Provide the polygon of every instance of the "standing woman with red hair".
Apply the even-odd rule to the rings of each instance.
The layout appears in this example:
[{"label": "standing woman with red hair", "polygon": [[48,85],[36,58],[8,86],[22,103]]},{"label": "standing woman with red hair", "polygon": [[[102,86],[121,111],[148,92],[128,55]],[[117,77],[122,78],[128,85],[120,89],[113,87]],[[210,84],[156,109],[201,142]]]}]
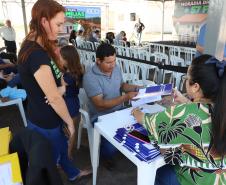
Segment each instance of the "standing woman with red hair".
[{"label": "standing woman with red hair", "polygon": [[[74,167],[72,163],[69,159],[71,156],[71,149],[73,148],[75,131],[72,118],[69,113],[63,98],[58,89],[61,85],[61,79],[62,75],[59,69],[59,59],[56,50],[57,50],[56,41],[58,33],[62,30],[65,18],[65,11],[64,7],[54,0],[38,0],[34,5],[32,9],[32,18],[30,24],[30,31],[23,41],[19,55],[18,63],[18,68],[22,84],[28,95],[28,109],[27,107],[28,128],[36,131],[45,136],[51,143],[53,147],[54,160],[60,165],[67,175],[68,179],[72,181],[76,179],[89,174],[90,172],[86,170],[80,170]],[[69,140],[64,136],[62,129],[63,121],[66,125],[69,132]],[[47,99],[48,105],[46,102]]]}]

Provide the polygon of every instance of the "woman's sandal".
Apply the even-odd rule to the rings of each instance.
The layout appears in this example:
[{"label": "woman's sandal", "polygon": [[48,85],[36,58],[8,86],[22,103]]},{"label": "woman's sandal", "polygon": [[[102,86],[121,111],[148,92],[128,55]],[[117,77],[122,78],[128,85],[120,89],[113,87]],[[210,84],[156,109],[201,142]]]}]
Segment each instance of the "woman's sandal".
[{"label": "woman's sandal", "polygon": [[88,177],[92,174],[92,170],[90,169],[84,169],[86,170],[81,170],[79,174],[77,176],[73,181],[79,181]]}]

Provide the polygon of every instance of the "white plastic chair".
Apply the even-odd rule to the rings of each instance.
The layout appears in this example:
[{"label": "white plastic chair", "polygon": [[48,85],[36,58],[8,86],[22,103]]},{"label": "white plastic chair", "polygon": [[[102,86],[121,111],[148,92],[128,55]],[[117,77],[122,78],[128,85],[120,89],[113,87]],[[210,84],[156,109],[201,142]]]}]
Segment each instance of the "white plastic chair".
[{"label": "white plastic chair", "polygon": [[99,42],[94,42],[95,48],[96,50],[100,44]]},{"label": "white plastic chair", "polygon": [[[143,64],[141,65],[142,81],[142,85],[144,86],[148,86],[155,85],[155,81],[158,79],[156,79],[157,77],[157,69],[154,65],[154,67],[151,65],[147,64]],[[150,75],[151,71],[153,73],[152,75],[152,79],[150,79]]]},{"label": "white plastic chair", "polygon": [[185,89],[186,83],[186,75],[185,74],[181,76],[181,78],[179,86],[179,91],[183,93],[187,92],[186,91]]},{"label": "white plastic chair", "polygon": [[170,58],[171,65],[176,66],[186,66],[185,63],[184,59],[177,56],[175,56],[171,55]]},{"label": "white plastic chair", "polygon": [[17,105],[19,109],[23,122],[25,127],[27,127],[27,121],[25,116],[24,107],[23,109],[22,99],[18,98],[20,99],[16,99],[5,102],[1,102],[1,99],[0,102],[0,107],[3,107],[13,105]]},{"label": "white plastic chair", "polygon": [[173,76],[174,80],[173,83],[174,81],[174,87],[177,87],[177,89],[180,89],[180,85],[182,78],[185,74],[183,73],[177,72],[173,72]]},{"label": "white plastic chair", "polygon": [[142,85],[143,81],[142,83],[142,79],[140,79],[141,75],[141,65],[143,64],[138,64],[140,63],[134,61],[130,61],[129,63],[130,67],[132,80],[132,84],[136,85],[140,85],[140,84]]},{"label": "white plastic chair", "polygon": [[130,58],[139,58],[138,52],[136,48],[135,47],[131,47],[130,49],[129,47]]},{"label": "white plastic chair", "polygon": [[150,43],[148,44],[149,50],[149,52],[152,53],[156,52],[161,53],[165,53],[165,45],[154,43]]},{"label": "white plastic chair", "polygon": [[[179,57],[180,59],[181,53],[181,48],[176,46],[170,46],[169,49],[169,57],[174,56]],[[171,60],[171,65],[173,65],[171,59],[170,62]]]},{"label": "white plastic chair", "polygon": [[86,45],[87,49],[95,50],[93,42],[89,41],[86,41]]},{"label": "white plastic chair", "polygon": [[82,129],[85,128],[87,129],[89,145],[90,153],[91,163],[92,161],[92,155],[93,137],[93,125],[92,127],[88,111],[88,98],[84,89],[85,88],[81,88],[79,92],[79,96],[80,106],[79,112],[81,113],[81,120],[79,124],[78,133],[77,145],[77,149],[79,149],[81,144]]},{"label": "white plastic chair", "polygon": [[117,63],[120,67],[122,74],[124,83],[125,82],[132,82],[133,78],[132,73],[131,64],[130,66],[131,61],[126,59],[118,58],[116,58]]},{"label": "white plastic chair", "polygon": [[121,46],[126,47],[127,46],[125,41],[123,40],[119,40],[118,44]]},{"label": "white plastic chair", "polygon": [[196,50],[193,48],[184,48],[183,52],[184,51],[185,58],[184,56],[185,64],[186,66],[190,66],[192,61],[193,60],[196,53]]},{"label": "white plastic chair", "polygon": [[[156,81],[158,83],[163,83],[161,82],[165,83],[166,81],[165,82],[166,77],[170,77],[169,83],[172,83],[172,73],[171,71],[159,69],[156,65],[155,67],[156,73],[158,73]],[[167,55],[164,53],[159,52],[155,52],[151,55],[155,57],[155,63],[159,63],[164,65],[168,65],[170,64],[169,60],[168,55]]]}]

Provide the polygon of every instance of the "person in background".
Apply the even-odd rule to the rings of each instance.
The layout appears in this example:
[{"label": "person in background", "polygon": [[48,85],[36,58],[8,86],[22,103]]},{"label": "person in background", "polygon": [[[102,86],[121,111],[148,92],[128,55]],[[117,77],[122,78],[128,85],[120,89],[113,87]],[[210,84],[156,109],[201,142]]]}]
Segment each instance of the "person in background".
[{"label": "person in background", "polygon": [[159,113],[151,115],[142,113],[139,109],[134,109],[132,113],[138,122],[142,124],[148,130],[150,139],[156,142],[165,160],[166,165],[157,170],[155,185],[188,185],[193,184],[204,185],[208,184],[212,185],[221,184],[225,184],[226,180],[225,172],[226,166],[226,116],[225,112],[226,102],[226,62],[221,62],[209,55],[201,55],[193,60],[191,65],[188,69],[187,74],[186,89],[190,99],[186,98],[179,92],[175,90],[175,101],[179,103]]},{"label": "person in background", "polygon": [[84,25],[84,21],[82,20],[77,20],[74,24],[74,29],[78,32],[79,30],[83,30],[81,31],[85,32],[84,26],[82,25]]},{"label": "person in background", "polygon": [[123,41],[126,43],[122,45],[125,47],[126,46],[130,47],[130,43],[128,42],[127,41],[126,35],[125,31],[121,31],[120,33],[116,35],[115,39],[114,44],[119,45],[119,41]]},{"label": "person in background", "polygon": [[78,96],[79,92],[79,88],[81,87],[82,83],[82,78],[84,71],[82,65],[81,66],[79,55],[75,47],[71,45],[61,47],[60,51],[61,57],[61,61],[63,62],[64,70],[63,78],[65,83],[66,89],[64,96],[65,101],[70,114],[74,121],[74,125],[79,124],[80,120],[80,115],[79,111],[80,105]]},{"label": "person in background", "polygon": [[115,36],[113,32],[107,32],[106,35],[106,40],[108,40],[109,44],[114,44],[114,42]]},{"label": "person in background", "polygon": [[79,30],[78,33],[77,38],[76,36],[76,41],[77,47],[81,47],[83,43],[84,40],[85,42],[85,39],[83,35],[84,31],[83,30]]},{"label": "person in background", "polygon": [[0,58],[3,59],[8,59],[11,63],[16,64],[17,62],[17,55],[13,53],[10,53],[2,51],[0,53]]},{"label": "person in background", "polygon": [[[201,54],[205,54],[204,53],[205,37],[206,29],[207,24],[205,23],[201,26],[197,40],[196,47],[196,53],[195,57],[197,57],[201,55]],[[225,43],[224,52],[224,60],[226,60],[226,45]]]},{"label": "person in background", "polygon": [[[103,43],[98,46],[96,53],[96,64],[92,68],[88,69],[84,75],[83,82],[83,86],[89,99],[89,111],[92,124],[93,124],[97,121],[98,117],[119,110],[123,108],[123,103],[128,101],[137,95],[138,91],[138,86],[128,84],[123,82],[122,75],[119,66],[116,65],[116,52],[113,46],[107,43]],[[106,139],[102,138],[101,141],[101,154],[105,162],[104,163],[108,169],[112,169],[114,164],[112,161],[112,157],[113,157],[117,150],[117,149],[110,144]],[[121,95],[121,91],[127,92],[123,95]]]},{"label": "person in background", "polygon": [[99,30],[95,30],[95,31],[91,33],[89,39],[87,39],[91,42],[99,42],[100,40],[100,31]]},{"label": "person in background", "polygon": [[69,41],[70,43],[75,44],[76,44],[76,42],[77,32],[74,30],[72,30],[70,34]]},{"label": "person in background", "polygon": [[137,23],[135,25],[135,27],[134,25],[137,35],[138,41],[138,45],[140,45],[141,41],[141,39],[142,33],[145,28],[144,24],[141,22],[140,18],[139,18]]},{"label": "person in background", "polygon": [[10,20],[6,20],[5,26],[1,27],[0,30],[0,35],[4,41],[6,48],[7,46],[6,50],[7,52],[14,53],[16,56],[17,52],[16,41],[15,42],[16,38],[16,33],[14,29],[11,24],[11,21]]},{"label": "person in background", "polygon": [[[39,133],[46,137],[50,141],[53,148],[54,160],[56,164],[60,165],[66,174],[69,181],[73,181],[90,174],[90,170],[81,170],[75,167],[70,159],[72,158],[71,153],[74,143],[75,132],[73,120],[69,113],[64,100],[58,89],[61,85],[61,81],[62,73],[58,67],[60,62],[57,53],[56,55],[57,47],[56,42],[58,33],[62,31],[65,18],[65,8],[57,2],[53,0],[38,0],[32,8],[30,26],[30,31],[22,43],[18,58],[18,69],[21,79],[22,86],[26,90],[28,102],[27,114],[28,124],[27,128]],[[64,134],[62,129],[65,125],[68,131],[68,139]]]},{"label": "person in background", "polygon": [[13,72],[13,73],[17,73],[17,67],[14,63],[8,62],[4,59],[3,60],[0,56],[0,71],[1,69],[4,73],[5,74],[9,74]]}]

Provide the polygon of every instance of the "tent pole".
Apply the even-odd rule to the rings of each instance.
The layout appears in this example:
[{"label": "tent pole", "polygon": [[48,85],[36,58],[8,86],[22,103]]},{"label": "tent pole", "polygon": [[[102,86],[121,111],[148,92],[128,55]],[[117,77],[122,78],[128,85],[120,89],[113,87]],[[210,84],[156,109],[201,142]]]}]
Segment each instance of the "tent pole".
[{"label": "tent pole", "polygon": [[163,39],[164,35],[164,16],[165,12],[165,8],[164,4],[165,6],[165,1],[163,0],[162,3],[163,7],[162,20],[162,30],[161,34],[162,40],[163,41],[164,37]]},{"label": "tent pole", "polygon": [[21,3],[23,15],[24,27],[25,33],[25,37],[28,33],[27,24],[26,13],[25,4],[24,0],[21,0]]}]

